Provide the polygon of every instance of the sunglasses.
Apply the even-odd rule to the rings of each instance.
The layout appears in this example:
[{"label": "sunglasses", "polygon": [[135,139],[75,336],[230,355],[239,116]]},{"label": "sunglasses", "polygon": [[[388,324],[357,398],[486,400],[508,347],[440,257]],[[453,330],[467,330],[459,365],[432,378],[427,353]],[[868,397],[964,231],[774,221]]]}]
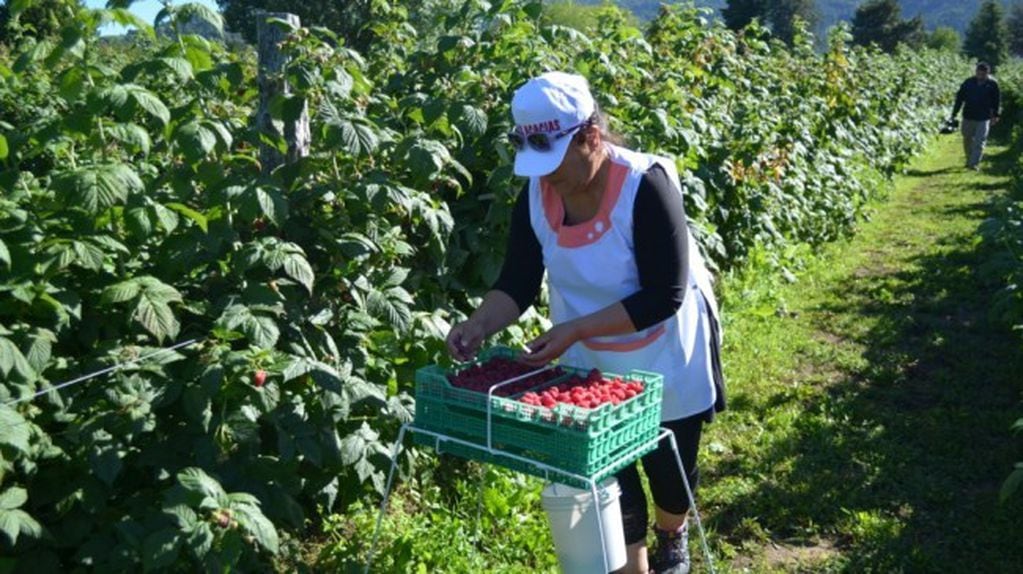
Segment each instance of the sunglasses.
[{"label": "sunglasses", "polygon": [[551,150],[555,142],[560,139],[592,124],[594,120],[591,118],[559,132],[553,133],[540,132],[524,135],[515,131],[508,133],[507,136],[510,143],[517,151],[521,151],[528,145],[535,150],[541,152],[546,152]]}]

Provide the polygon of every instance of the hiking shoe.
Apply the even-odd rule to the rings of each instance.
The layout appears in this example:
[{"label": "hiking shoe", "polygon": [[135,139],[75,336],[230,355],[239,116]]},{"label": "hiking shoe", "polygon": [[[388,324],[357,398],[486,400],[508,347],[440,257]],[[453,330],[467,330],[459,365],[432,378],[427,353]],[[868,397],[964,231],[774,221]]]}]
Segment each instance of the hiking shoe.
[{"label": "hiking shoe", "polygon": [[654,530],[657,540],[657,546],[650,560],[651,568],[655,574],[688,574],[690,570],[690,557],[688,547],[688,525],[684,524],[680,530],[675,532],[665,531],[654,526]]}]

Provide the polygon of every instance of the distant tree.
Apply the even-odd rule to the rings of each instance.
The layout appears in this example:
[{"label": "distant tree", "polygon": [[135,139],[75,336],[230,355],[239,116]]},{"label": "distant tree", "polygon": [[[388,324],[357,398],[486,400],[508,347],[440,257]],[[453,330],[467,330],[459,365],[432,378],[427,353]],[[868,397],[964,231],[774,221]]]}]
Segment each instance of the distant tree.
[{"label": "distant tree", "polygon": [[938,27],[927,36],[926,44],[929,48],[942,51],[959,52],[961,47],[961,38],[958,32],[953,28],[945,26],[946,27]]},{"label": "distant tree", "polygon": [[0,43],[9,43],[19,37],[26,36],[41,38],[54,36],[58,34],[62,28],[62,22],[72,20],[82,8],[79,0],[35,0],[24,10],[16,14],[12,14],[12,2],[8,0],[0,3]]},{"label": "distant tree", "polygon": [[1009,15],[1007,19],[1007,25],[1009,37],[1009,50],[1012,55],[1023,57],[1023,2],[1017,2],[1010,8]]},{"label": "distant tree", "polygon": [[239,33],[250,42],[256,42],[257,24],[256,15],[258,11],[277,12],[288,12],[298,15],[303,25],[309,26],[313,25],[322,26],[332,30],[352,42],[357,38],[358,33],[368,18],[370,2],[357,0],[342,2],[331,0],[305,0],[301,2],[294,2],[287,0],[218,0],[218,4],[223,14],[225,25],[229,30]]},{"label": "distant tree", "polygon": [[969,25],[963,47],[963,53],[967,56],[977,60],[985,61],[995,68],[1008,60],[1008,49],[1009,45],[1008,30],[1003,9],[1001,3],[996,0],[986,0],[980,7],[977,13]]},{"label": "distant tree", "polygon": [[767,10],[767,20],[770,25],[773,34],[787,43],[791,44],[796,32],[795,22],[797,18],[806,22],[811,30],[815,28],[820,19],[820,15],[814,0],[772,0]]},{"label": "distant tree", "polygon": [[627,7],[611,5],[586,5],[577,3],[572,0],[557,0],[544,6],[544,16],[547,21],[556,24],[573,28],[583,32],[590,33],[598,27],[601,12],[609,8],[614,9],[622,13],[630,24],[638,28],[642,25],[639,20]]},{"label": "distant tree", "polygon": [[767,14],[768,0],[728,0],[727,5],[720,11],[727,27],[737,31],[743,29],[754,19],[759,18],[763,21]]},{"label": "distant tree", "polygon": [[922,18],[918,17],[908,20],[901,19],[901,8],[896,0],[867,0],[856,9],[852,24],[853,43],[864,46],[875,44],[885,52],[892,53],[900,43],[918,47],[922,44],[925,37]]},{"label": "distant tree", "polygon": [[914,48],[923,46],[926,42],[927,36],[922,16],[918,15],[913,18],[901,21],[893,32],[896,37],[901,38],[901,42],[906,45]]},{"label": "distant tree", "polygon": [[728,4],[722,9],[722,15],[726,24],[730,29],[739,30],[745,27],[755,18],[759,19],[770,27],[773,34],[787,43],[791,43],[795,34],[795,20],[799,18],[806,22],[812,30],[820,20],[820,14],[813,0],[728,0]]}]

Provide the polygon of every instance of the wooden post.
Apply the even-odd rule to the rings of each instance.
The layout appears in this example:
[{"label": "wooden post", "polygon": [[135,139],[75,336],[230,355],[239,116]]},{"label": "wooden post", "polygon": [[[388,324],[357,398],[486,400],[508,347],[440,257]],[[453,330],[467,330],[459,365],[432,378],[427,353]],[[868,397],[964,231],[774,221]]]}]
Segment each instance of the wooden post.
[{"label": "wooden post", "polygon": [[283,156],[278,149],[265,143],[261,143],[260,156],[263,174],[269,174],[286,160],[289,164],[309,154],[311,139],[311,135],[307,105],[303,103],[303,108],[298,120],[285,122],[271,118],[270,105],[276,96],[290,94],[290,88],[284,76],[284,70],[289,58],[280,50],[280,45],[287,35],[287,31],[282,26],[267,22],[268,18],[276,18],[287,22],[296,28],[300,27],[299,16],[288,13],[260,12],[256,12],[258,43],[258,84],[260,92],[260,104],[257,116],[257,126],[261,134],[266,134],[277,140],[282,133],[287,144],[287,158]]}]

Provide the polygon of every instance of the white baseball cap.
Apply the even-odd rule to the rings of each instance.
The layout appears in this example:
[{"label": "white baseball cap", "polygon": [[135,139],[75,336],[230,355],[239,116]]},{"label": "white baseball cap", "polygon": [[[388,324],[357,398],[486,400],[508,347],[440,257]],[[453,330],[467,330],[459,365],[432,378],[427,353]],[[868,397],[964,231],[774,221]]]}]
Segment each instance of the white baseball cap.
[{"label": "white baseball cap", "polygon": [[551,141],[550,149],[545,151],[538,150],[528,143],[516,151],[514,171],[517,176],[543,176],[555,171],[560,165],[573,138],[574,129],[580,127],[592,118],[596,110],[596,104],[590,92],[588,82],[583,76],[559,72],[548,72],[529,80],[514,93],[511,105],[516,132],[524,139],[533,134],[544,133]]}]

